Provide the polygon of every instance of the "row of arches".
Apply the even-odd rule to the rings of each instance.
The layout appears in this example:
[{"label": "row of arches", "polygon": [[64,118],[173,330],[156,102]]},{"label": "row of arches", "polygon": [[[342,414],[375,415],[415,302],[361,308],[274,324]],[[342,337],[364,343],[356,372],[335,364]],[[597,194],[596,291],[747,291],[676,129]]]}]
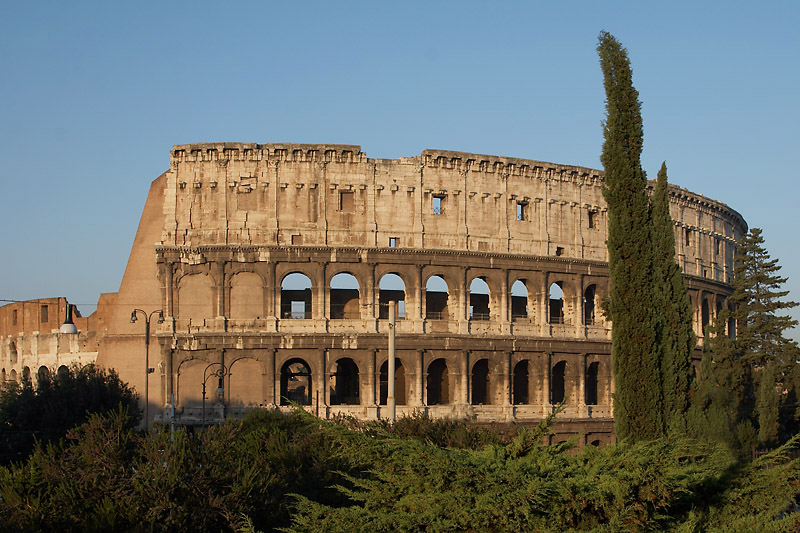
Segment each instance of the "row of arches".
[{"label": "row of arches", "polygon": [[[4,368],[0,369],[0,384],[8,382],[22,383],[31,380],[32,378],[31,370],[29,366],[24,366],[19,373],[13,368],[8,371]],[[51,376],[51,369],[43,365],[39,367],[35,376],[36,380],[36,383]],[[60,365],[57,370],[57,374],[60,376],[64,376],[70,374],[66,365]]]},{"label": "row of arches", "polygon": [[[450,368],[454,362],[438,356],[425,366],[421,376],[413,365],[408,367],[399,356],[396,360],[395,387],[395,399],[398,406],[423,404],[429,406],[456,404],[465,400],[471,405],[533,405],[542,400],[547,403],[557,404],[565,400],[574,403],[579,390],[584,391],[580,403],[587,405],[607,404],[608,398],[601,383],[600,361],[588,361],[584,372],[578,372],[573,363],[563,360],[555,361],[546,372],[549,391],[540,400],[535,387],[542,386],[534,380],[537,369],[527,358],[516,362],[509,369],[511,373],[507,378],[486,358],[479,358],[470,365],[467,391],[463,391],[458,369]],[[324,403],[333,406],[354,406],[371,404],[386,405],[388,392],[388,361],[383,361],[372,380],[366,370],[352,357],[340,357],[331,363],[330,371],[325,377],[315,373],[308,361],[302,357],[291,357],[277,368],[276,403],[282,405],[298,404],[309,405]],[[260,378],[270,379],[254,358],[239,358],[232,364],[226,397],[233,406],[271,403],[260,394],[263,389]],[[195,389],[202,381],[200,371],[205,362],[182,368],[179,374],[180,404],[195,404],[200,398]],[[366,395],[365,391],[371,386],[375,386],[374,395]],[[412,382],[421,384],[423,391],[415,390]],[[508,392],[501,391],[507,380]],[[578,387],[578,379],[584,380]]]},{"label": "row of arches", "polygon": [[[311,367],[302,359],[296,358],[285,363],[281,370],[280,404],[298,403],[302,405],[311,405],[312,377]],[[336,370],[331,376],[330,405],[360,405],[360,382],[358,366],[350,357],[337,360]],[[453,403],[448,364],[444,358],[437,358],[428,365],[425,381],[425,405],[440,405]],[[490,405],[494,403],[489,392],[490,381],[497,378],[491,374],[488,359],[482,358],[473,364],[471,372],[469,400],[472,405]],[[511,404],[522,405],[531,403],[530,386],[530,363],[526,360],[516,362],[512,372]],[[559,361],[552,366],[550,380],[549,403],[558,404],[567,399],[568,385],[567,361]],[[600,362],[595,361],[588,364],[586,370],[584,404],[597,405],[600,398],[599,389]],[[397,405],[407,405],[407,385],[406,372],[402,362],[399,358],[396,362],[395,387]],[[386,405],[388,392],[388,362],[384,362],[379,369],[379,405]]]},{"label": "row of arches", "polygon": [[[484,321],[508,319],[512,321],[533,319],[536,302],[529,279],[519,277],[511,283],[508,298],[503,298],[490,288],[490,284],[485,276],[474,276],[466,286],[465,309],[461,310],[459,301],[443,274],[432,274],[425,279],[419,307],[421,318],[429,320],[465,320]],[[316,316],[323,316],[335,320],[350,320],[370,317],[371,310],[358,279],[351,272],[338,272],[330,278],[326,301],[318,297],[310,277],[301,271],[292,271],[281,277],[278,307],[278,317],[282,319],[310,319]],[[586,325],[595,325],[597,284],[590,284],[582,290],[580,301],[576,304],[571,285],[561,281],[553,281],[547,288],[546,321],[552,324],[568,324],[574,321]],[[263,318],[269,315],[264,279],[256,272],[236,272],[230,279],[226,317],[233,319]],[[200,320],[216,316],[212,286],[208,274],[193,273],[181,277],[178,285],[177,318]],[[398,272],[389,272],[380,277],[377,284],[378,319],[388,318],[388,305],[390,301],[398,301],[398,318],[406,318],[407,284]],[[327,308],[320,313],[314,307],[324,301]],[[575,316],[577,305],[583,310],[580,317]],[[501,309],[504,300],[509,309]]]}]

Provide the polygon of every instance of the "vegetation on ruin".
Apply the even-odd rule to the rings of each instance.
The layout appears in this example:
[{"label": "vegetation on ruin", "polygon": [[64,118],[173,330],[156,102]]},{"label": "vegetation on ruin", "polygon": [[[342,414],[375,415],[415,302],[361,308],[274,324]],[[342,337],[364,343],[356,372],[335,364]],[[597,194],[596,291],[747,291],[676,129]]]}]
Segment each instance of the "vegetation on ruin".
[{"label": "vegetation on ruin", "polygon": [[434,421],[423,415],[400,419],[395,425],[342,418],[332,422],[320,420],[299,409],[285,414],[275,410],[257,410],[242,421],[231,421],[200,431],[138,431],[120,413],[92,417],[89,422],[69,432],[65,440],[38,448],[27,460],[0,469],[0,529],[18,531],[212,531],[223,530],[356,531],[379,530],[438,531],[466,530],[487,531],[651,530],[708,531],[738,530],[787,531],[800,527],[800,461],[796,453],[800,438],[750,463],[740,463],[725,445],[682,439],[662,439],[597,448],[575,448],[572,443],[542,446],[551,419],[535,428],[499,433],[453,421]]}]

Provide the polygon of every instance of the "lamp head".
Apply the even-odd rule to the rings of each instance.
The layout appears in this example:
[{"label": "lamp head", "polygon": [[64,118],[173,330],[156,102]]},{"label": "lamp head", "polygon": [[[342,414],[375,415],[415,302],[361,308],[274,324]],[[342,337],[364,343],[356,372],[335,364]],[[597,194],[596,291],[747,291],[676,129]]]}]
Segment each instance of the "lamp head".
[{"label": "lamp head", "polygon": [[158,324],[162,324],[164,322],[164,318],[163,311],[160,310],[158,314],[157,322]]},{"label": "lamp head", "polygon": [[136,310],[132,311],[130,319],[130,323],[134,323],[137,321],[136,314]]}]

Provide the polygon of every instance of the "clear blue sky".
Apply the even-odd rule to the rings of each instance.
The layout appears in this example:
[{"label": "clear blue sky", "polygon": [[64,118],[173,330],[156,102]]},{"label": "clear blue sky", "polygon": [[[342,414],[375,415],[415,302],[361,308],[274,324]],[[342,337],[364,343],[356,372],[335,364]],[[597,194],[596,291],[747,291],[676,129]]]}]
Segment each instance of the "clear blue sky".
[{"label": "clear blue sky", "polygon": [[753,226],[763,228],[770,254],[780,259],[794,299],[800,299],[797,196],[800,167],[800,30],[800,3],[796,2],[446,2],[4,2],[0,10],[0,222],[3,252],[0,264],[0,299],[66,296],[88,315],[101,292],[117,291],[150,182],[166,169],[172,144],[217,141],[332,143],[360,144],[369,157],[414,156],[427,147],[519,157],[599,168],[605,97],[595,48],[599,31],[610,31],[628,48],[643,106],[645,141],[643,163],[651,178],[666,159],[671,182],[730,204]]}]

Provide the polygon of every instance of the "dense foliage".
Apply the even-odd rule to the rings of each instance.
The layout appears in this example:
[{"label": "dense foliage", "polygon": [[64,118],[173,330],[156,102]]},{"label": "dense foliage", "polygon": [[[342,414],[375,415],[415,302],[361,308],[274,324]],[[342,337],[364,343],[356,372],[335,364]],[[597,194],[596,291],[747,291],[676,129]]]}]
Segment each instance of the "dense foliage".
[{"label": "dense foliage", "polygon": [[[215,531],[222,530],[365,531],[380,530],[441,531],[463,530],[486,531],[651,530],[655,529],[788,531],[800,526],[800,459],[789,458],[799,444],[796,438],[784,448],[748,464],[739,464],[725,446],[676,438],[577,450],[569,444],[542,446],[550,420],[537,427],[502,435],[454,421],[433,421],[422,415],[400,420],[394,426],[343,419],[334,423],[321,421],[299,410],[285,415],[278,411],[256,411],[240,422],[231,421],[199,432],[137,432],[118,414],[94,417],[60,444],[38,449],[26,462],[0,468],[0,529],[18,531]],[[451,448],[429,440],[443,429],[455,430]]]},{"label": "dense foliage", "polygon": [[663,402],[658,341],[659,323],[653,303],[656,299],[655,279],[649,197],[646,193],[647,179],[640,162],[643,139],[641,112],[638,93],[632,84],[632,72],[626,51],[613,36],[603,31],[600,35],[598,50],[604,78],[607,112],[604,127],[604,141],[601,159],[605,172],[603,193],[608,206],[609,297],[607,307],[612,324],[612,356],[615,385],[614,406],[615,431],[619,439],[651,439],[664,435]]},{"label": "dense foliage", "polygon": [[651,207],[653,232],[654,296],[653,307],[658,310],[657,318],[660,322],[657,339],[663,395],[663,419],[669,434],[685,434],[687,427],[687,413],[689,409],[689,395],[693,372],[691,356],[697,342],[692,327],[692,311],[681,269],[675,259],[675,237],[673,220],[670,214],[666,163],[659,170]]},{"label": "dense foliage", "polygon": [[729,299],[731,307],[721,309],[714,325],[709,331],[708,340],[697,382],[691,416],[691,429],[694,435],[726,443],[743,456],[750,456],[757,447],[771,448],[789,439],[798,432],[798,392],[800,388],[800,351],[796,343],[785,337],[785,331],[797,322],[779,313],[798,304],[782,300],[789,293],[779,289],[787,279],[779,275],[780,265],[766,253],[760,228],[752,228],[739,244],[732,285],[734,290]]},{"label": "dense foliage", "polygon": [[138,402],[135,392],[120,380],[115,371],[102,369],[93,365],[66,367],[53,375],[43,372],[39,374],[36,387],[26,375],[20,384],[8,382],[0,393],[0,464],[6,464],[14,460],[23,460],[31,453],[37,442],[44,444],[57,441],[65,436],[68,430],[87,421],[91,413],[99,414],[121,410],[128,412],[127,423],[135,426],[139,420]]}]

